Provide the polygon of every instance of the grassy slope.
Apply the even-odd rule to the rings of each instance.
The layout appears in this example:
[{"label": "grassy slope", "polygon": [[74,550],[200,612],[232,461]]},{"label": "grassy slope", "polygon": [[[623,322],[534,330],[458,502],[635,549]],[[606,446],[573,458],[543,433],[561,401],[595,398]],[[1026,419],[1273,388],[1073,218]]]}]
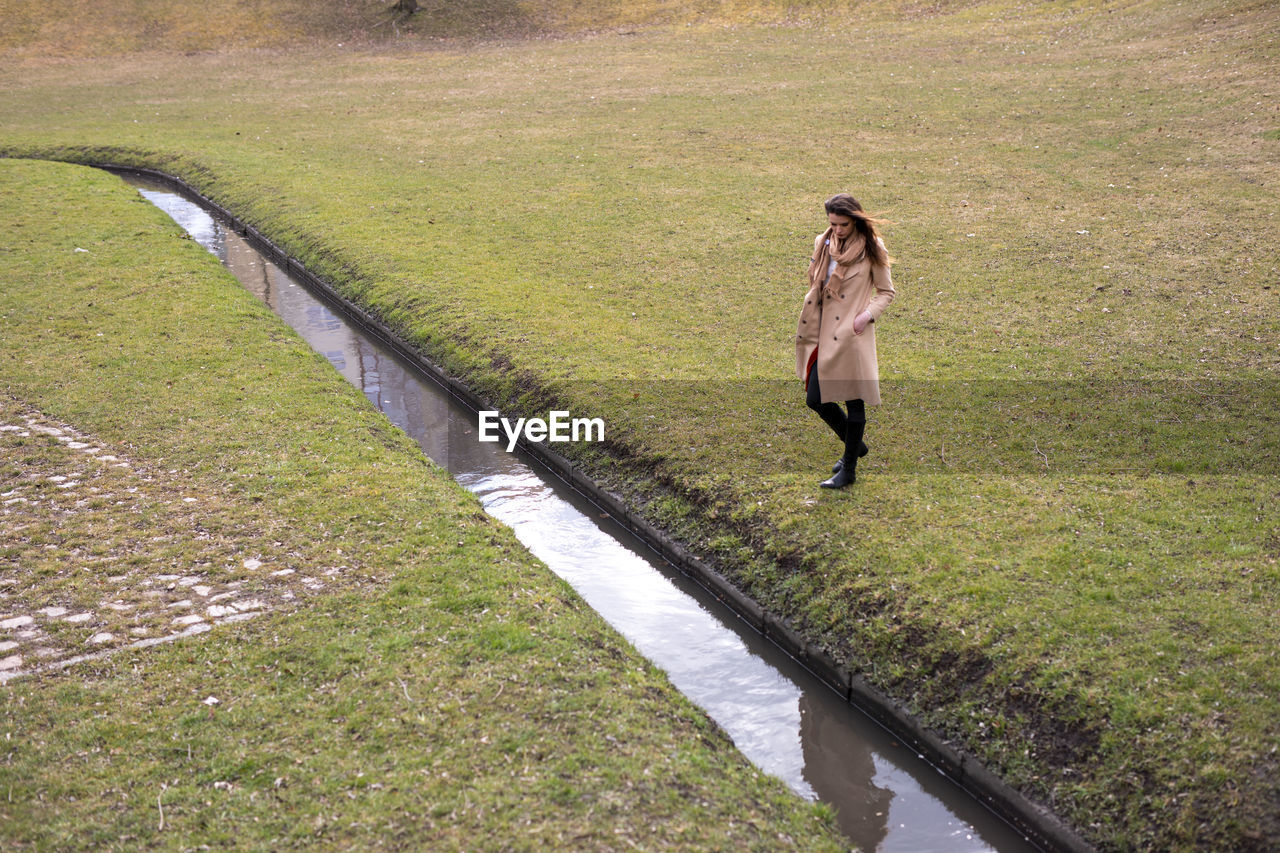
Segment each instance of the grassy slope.
[{"label": "grassy slope", "polygon": [[[247,556],[323,578],[324,591],[298,594],[270,616],[143,652],[121,652],[61,673],[24,678],[0,688],[5,750],[0,765],[0,845],[6,849],[281,848],[318,844],[334,848],[474,849],[476,844],[511,849],[649,847],[838,849],[830,828],[778,781],[759,776],[718,730],[541,564],[339,376],[166,218],[113,176],[76,166],[0,161],[0,423],[17,424],[34,411],[72,425],[133,463],[128,471],[94,463],[45,435],[6,432],[0,491],[29,496],[40,504],[5,503],[0,565],[4,617],[53,605],[95,609],[103,595],[140,607],[155,573],[195,574],[211,585],[236,579],[269,596],[273,577],[241,568]],[[93,648],[69,626],[49,625],[52,641]],[[81,486],[58,493],[46,479],[79,470]]]},{"label": "grassy slope", "polygon": [[309,0],[204,0],[197,11],[181,0],[116,0],[88,5],[70,0],[0,0],[0,18],[6,25],[0,32],[0,49],[15,57],[66,56],[111,56],[126,52],[155,50],[195,52],[323,44],[328,46],[396,42],[414,44],[538,36],[544,37],[603,30],[616,30],[662,22],[773,20],[812,14],[828,5],[820,0],[746,0],[467,0],[463,2],[419,0],[418,12],[410,16],[395,10],[395,0],[348,0],[320,4]]},{"label": "grassy slope", "polygon": [[[145,162],[179,171],[249,217],[501,400],[532,390],[609,420],[616,456],[583,460],[616,486],[650,497],[649,513],[682,532],[765,604],[783,611],[935,725],[1108,846],[1245,845],[1279,837],[1275,765],[1277,518],[1276,130],[1276,10],[1266,4],[1072,4],[967,6],[936,17],[870,13],[840,26],[678,31],[427,53],[385,52],[121,59],[93,66],[32,64],[7,80],[5,143],[17,150]],[[834,453],[788,378],[789,336],[818,199],[845,186],[888,215],[901,299],[880,329],[887,402],[872,420],[873,455],[855,492],[823,495],[813,484]]]}]

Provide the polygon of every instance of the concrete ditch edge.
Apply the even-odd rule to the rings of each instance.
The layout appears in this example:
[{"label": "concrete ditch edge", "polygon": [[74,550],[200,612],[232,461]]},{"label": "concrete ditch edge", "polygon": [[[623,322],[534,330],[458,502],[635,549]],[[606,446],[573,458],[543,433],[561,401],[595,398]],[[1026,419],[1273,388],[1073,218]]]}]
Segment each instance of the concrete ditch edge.
[{"label": "concrete ditch edge", "polygon": [[[854,706],[899,739],[964,790],[1043,849],[1068,853],[1088,853],[1095,849],[1055,814],[1030,800],[970,756],[918,722],[901,704],[867,683],[861,676],[836,663],[829,655],[804,639],[786,619],[766,610],[680,544],[628,508],[622,499],[595,483],[563,457],[540,444],[521,440],[518,446],[546,468],[615,519],[677,569],[712,593],[745,621]],[[452,376],[357,305],[342,297],[330,284],[307,269],[257,229],[245,223],[221,205],[209,199],[179,177],[156,170],[97,162],[88,164],[118,175],[133,175],[159,182],[206,208],[291,275],[299,279],[377,339],[437,381],[472,412],[495,408],[467,384]]]}]

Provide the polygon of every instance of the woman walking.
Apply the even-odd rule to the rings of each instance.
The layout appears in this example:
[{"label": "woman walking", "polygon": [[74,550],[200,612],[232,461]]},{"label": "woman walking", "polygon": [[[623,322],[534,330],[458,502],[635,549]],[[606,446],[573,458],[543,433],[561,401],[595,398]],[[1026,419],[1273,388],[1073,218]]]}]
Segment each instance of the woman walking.
[{"label": "woman walking", "polygon": [[[864,439],[866,420],[865,406],[880,404],[874,324],[895,297],[889,269],[891,261],[876,227],[883,221],[870,217],[854,197],[841,193],[824,202],[830,226],[816,238],[813,257],[808,272],[809,288],[800,317],[797,339],[797,374],[805,382],[807,405],[818,413],[843,443],[843,454],[833,469],[833,476],[821,483],[821,487],[839,489],[855,482],[857,460],[868,452]],[[839,401],[845,401],[847,413],[840,408]]]}]

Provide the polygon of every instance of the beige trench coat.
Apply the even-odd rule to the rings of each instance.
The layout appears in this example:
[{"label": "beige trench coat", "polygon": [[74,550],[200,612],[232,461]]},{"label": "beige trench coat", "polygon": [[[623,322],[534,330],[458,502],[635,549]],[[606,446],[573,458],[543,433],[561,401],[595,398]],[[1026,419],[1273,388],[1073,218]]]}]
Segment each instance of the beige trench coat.
[{"label": "beige trench coat", "polygon": [[[816,353],[817,373],[823,403],[861,399],[868,405],[880,404],[875,333],[875,322],[894,299],[895,293],[888,267],[874,266],[866,256],[850,266],[838,265],[832,273],[827,290],[832,291],[824,296],[822,283],[810,287],[801,311],[797,337],[796,366],[798,377],[807,383],[809,368]],[[854,335],[853,319],[866,309],[873,319],[860,335]],[[815,239],[814,258],[818,255],[825,232]]]}]

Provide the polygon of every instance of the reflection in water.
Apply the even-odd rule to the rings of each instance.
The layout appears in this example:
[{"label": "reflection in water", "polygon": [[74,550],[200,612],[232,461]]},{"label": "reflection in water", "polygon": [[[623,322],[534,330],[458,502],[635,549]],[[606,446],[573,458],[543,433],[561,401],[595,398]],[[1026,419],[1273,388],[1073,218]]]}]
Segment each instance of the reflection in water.
[{"label": "reflection in water", "polygon": [[878,841],[885,838],[893,792],[874,783],[875,763],[869,742],[859,732],[827,713],[823,705],[804,693],[799,702],[801,744],[807,777],[822,779],[822,800],[839,804],[840,824],[847,835],[865,849],[876,849]]},{"label": "reflection in water", "polygon": [[[717,719],[734,721],[729,728],[737,746],[748,755],[769,756],[759,763],[809,797],[816,794],[803,777],[803,759],[796,747],[800,721],[797,689],[775,669],[746,650],[739,636],[709,616],[699,603],[672,584],[644,558],[601,530],[591,518],[560,497],[530,469],[505,452],[498,460],[511,470],[493,474],[459,474],[459,482],[478,494],[486,510],[512,528],[524,544],[570,583],[596,611],[632,642],[640,652],[666,670],[673,683],[702,707],[719,709]],[[733,661],[734,673],[726,679],[725,662]]]},{"label": "reflection in water", "polygon": [[882,732],[693,583],[648,556],[647,548],[574,492],[551,484],[517,455],[506,453],[500,444],[477,441],[475,415],[460,407],[436,384],[370,339],[195,205],[174,194],[142,187],[142,192],[221,258],[242,282],[298,332],[379,409],[417,441],[426,453],[478,496],[486,510],[514,530],[518,538],[649,659],[667,672],[674,685],[709,713],[750,760],[803,795],[835,806],[841,828],[860,849],[888,851],[1032,850],[1023,839]]}]

